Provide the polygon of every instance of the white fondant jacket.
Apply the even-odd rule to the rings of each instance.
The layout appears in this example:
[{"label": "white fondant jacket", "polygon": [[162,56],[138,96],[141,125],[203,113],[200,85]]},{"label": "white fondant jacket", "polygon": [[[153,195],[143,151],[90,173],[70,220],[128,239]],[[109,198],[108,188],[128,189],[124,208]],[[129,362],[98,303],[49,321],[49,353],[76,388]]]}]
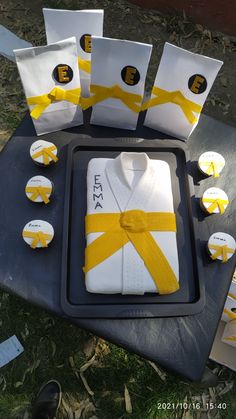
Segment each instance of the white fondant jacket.
[{"label": "white fondant jacket", "polygon": [[[104,213],[118,213],[134,209],[138,209],[148,212],[174,212],[169,164],[160,160],[152,160],[144,153],[127,153],[123,152],[116,159],[97,158],[89,161],[87,176],[87,214]],[[118,293],[127,294],[143,294],[147,292],[158,292],[155,283],[141,258],[130,241],[125,246],[101,263],[86,273],[86,287],[88,292],[108,294]],[[156,231],[151,233],[153,237],[164,254],[178,279],[179,269],[176,236],[176,232],[162,232]],[[91,233],[87,235],[87,246],[103,233]]]}]

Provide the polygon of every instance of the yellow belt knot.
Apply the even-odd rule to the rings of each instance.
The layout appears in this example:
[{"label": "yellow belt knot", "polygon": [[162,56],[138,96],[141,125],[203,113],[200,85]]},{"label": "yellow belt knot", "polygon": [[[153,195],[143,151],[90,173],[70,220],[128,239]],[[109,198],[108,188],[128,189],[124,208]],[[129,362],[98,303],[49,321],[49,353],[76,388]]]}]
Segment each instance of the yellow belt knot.
[{"label": "yellow belt knot", "polygon": [[224,165],[225,164],[212,161],[210,162],[206,162],[200,161],[200,165],[208,166],[208,167],[206,171],[207,174],[210,175],[213,173],[214,178],[220,177],[219,176],[219,169],[224,166]]},{"label": "yellow belt knot", "polygon": [[211,204],[207,209],[207,210],[209,213],[213,213],[213,211],[217,208],[219,209],[220,213],[220,214],[224,214],[225,210],[224,204],[225,205],[226,205],[230,202],[228,200],[224,200],[219,198],[215,199],[209,198],[204,198],[203,197],[202,202],[207,203],[211,203]]},{"label": "yellow belt knot", "polygon": [[23,231],[23,237],[30,238],[32,238],[33,239],[30,246],[32,247],[30,248],[36,248],[39,242],[41,245],[44,249],[44,247],[48,247],[47,241],[48,239],[48,241],[52,239],[52,236],[41,231],[37,232]]},{"label": "yellow belt knot", "polygon": [[38,196],[41,196],[45,204],[48,204],[50,201],[47,195],[48,194],[50,194],[52,190],[52,188],[48,187],[34,186],[30,187],[28,185],[25,189],[25,192],[31,194],[30,198],[33,202],[34,201],[36,200]]},{"label": "yellow belt knot", "polygon": [[216,260],[220,255],[222,258],[222,263],[226,263],[228,260],[228,254],[234,254],[235,252],[235,250],[231,248],[230,248],[226,245],[221,246],[217,245],[209,245],[209,249],[216,250],[216,251],[212,256],[211,254],[211,259],[214,260]]},{"label": "yellow belt knot", "polygon": [[41,150],[37,152],[32,155],[32,158],[35,159],[41,156],[43,156],[43,161],[45,165],[49,165],[50,163],[50,159],[56,162],[58,161],[58,157],[52,152],[55,150],[56,150],[56,146],[54,144],[53,146],[47,147],[42,148]]},{"label": "yellow belt knot", "polygon": [[61,88],[56,86],[49,93],[38,96],[28,97],[27,99],[27,103],[29,106],[36,105],[30,114],[34,119],[38,119],[48,106],[52,104],[53,102],[58,101],[64,100],[79,106],[80,100],[80,93],[81,89],[79,88],[67,90]]},{"label": "yellow belt knot", "polygon": [[138,233],[143,232],[148,230],[148,223],[147,216],[145,212],[140,210],[132,210],[121,213],[120,220],[120,224],[123,229],[129,232]]},{"label": "yellow belt knot", "polygon": [[124,90],[118,85],[114,85],[110,87],[97,85],[90,85],[90,92],[94,94],[88,98],[81,98],[80,104],[82,109],[85,110],[94,105],[105,100],[110,98],[117,99],[121,100],[127,107],[136,113],[139,113],[142,107],[136,103],[141,103],[142,99],[142,96],[137,94],[131,93]]},{"label": "yellow belt knot", "polygon": [[176,221],[174,213],[162,212],[145,212],[141,210],[131,210],[120,213],[112,213],[90,214],[85,217],[86,234],[101,232],[103,233],[86,247],[84,272],[86,273],[104,261],[126,245],[130,241],[134,247],[146,266],[156,285],[160,294],[167,294],[175,292],[179,289],[179,284],[174,272],[168,261],[160,248],[152,236],[151,231],[176,231]]},{"label": "yellow belt knot", "polygon": [[154,106],[169,103],[173,103],[180,106],[185,116],[188,120],[191,125],[198,121],[194,113],[200,113],[203,107],[195,103],[186,98],[180,91],[176,91],[170,92],[166,90],[160,88],[156,86],[154,86],[151,94],[156,96],[143,103],[142,108],[143,111]]}]

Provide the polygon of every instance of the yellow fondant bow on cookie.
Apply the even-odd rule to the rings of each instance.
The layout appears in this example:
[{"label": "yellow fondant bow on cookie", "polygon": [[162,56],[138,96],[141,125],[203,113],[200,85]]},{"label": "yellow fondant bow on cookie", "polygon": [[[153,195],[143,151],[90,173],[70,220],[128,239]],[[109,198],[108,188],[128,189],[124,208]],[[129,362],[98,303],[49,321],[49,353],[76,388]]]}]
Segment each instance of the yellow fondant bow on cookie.
[{"label": "yellow fondant bow on cookie", "polygon": [[72,103],[76,105],[79,105],[80,99],[80,93],[81,89],[79,88],[74,89],[66,90],[60,87],[54,87],[48,94],[44,94],[39,96],[29,97],[27,99],[27,104],[31,106],[32,105],[36,105],[30,114],[34,119],[38,119],[45,109],[54,102],[59,101],[67,101]]},{"label": "yellow fondant bow on cookie", "polygon": [[47,241],[48,239],[48,241],[52,239],[52,236],[48,234],[41,232],[42,231],[36,232],[24,231],[23,233],[23,237],[27,238],[31,238],[33,239],[30,246],[32,247],[30,248],[36,248],[39,242],[41,245],[43,247],[48,247]]},{"label": "yellow fondant bow on cookie", "polygon": [[230,202],[228,200],[224,200],[219,198],[217,199],[208,198],[204,198],[203,197],[202,202],[207,203],[211,203],[211,204],[207,209],[207,210],[209,213],[213,213],[214,210],[218,207],[220,214],[223,214],[225,212],[225,208],[224,205],[226,205]]},{"label": "yellow fondant bow on cookie", "polygon": [[117,99],[121,100],[127,107],[136,113],[140,113],[141,107],[136,103],[141,103],[142,99],[142,96],[137,94],[127,92],[123,90],[120,86],[116,85],[109,87],[97,85],[90,85],[90,92],[94,94],[88,98],[81,98],[81,108],[84,110],[98,103],[110,98]]},{"label": "yellow fondant bow on cookie", "polygon": [[50,201],[47,195],[51,193],[52,192],[52,188],[48,187],[36,186],[38,187],[34,186],[30,187],[28,185],[25,189],[25,192],[31,194],[30,199],[30,200],[35,201],[39,195],[40,196],[41,196],[45,204],[48,204]]},{"label": "yellow fondant bow on cookie", "polygon": [[214,260],[218,258],[220,255],[222,258],[222,262],[224,263],[228,261],[228,254],[234,254],[235,252],[235,250],[231,248],[230,248],[226,245],[221,246],[217,245],[209,245],[209,249],[215,250],[215,252],[212,256],[211,254],[211,259]]},{"label": "yellow fondant bow on cookie", "polygon": [[219,176],[219,169],[225,165],[222,163],[215,162],[213,161],[209,162],[205,161],[200,161],[200,165],[206,166],[208,167],[206,171],[206,172],[208,175],[212,175],[213,173],[214,178],[220,177]]},{"label": "yellow fondant bow on cookie", "polygon": [[191,125],[198,121],[194,113],[201,113],[202,107],[194,102],[187,99],[180,91],[176,91],[170,92],[155,86],[154,86],[151,94],[156,96],[143,103],[142,110],[145,110],[151,107],[163,104],[169,103],[173,103],[179,106],[182,110],[185,116],[188,120]]},{"label": "yellow fondant bow on cookie", "polygon": [[55,162],[59,161],[58,160],[57,156],[52,152],[57,149],[55,145],[52,146],[48,147],[45,147],[41,149],[41,150],[33,154],[32,157],[33,159],[37,159],[38,157],[43,156],[43,161],[45,165],[49,165],[50,161],[50,159],[54,161]]},{"label": "yellow fondant bow on cookie", "polygon": [[150,231],[176,231],[176,222],[174,213],[151,212],[146,213],[140,210],[132,210],[121,213],[114,213],[92,214],[87,215],[85,219],[86,225],[86,234],[98,232],[104,233],[88,245],[85,251],[85,264],[84,271],[85,273],[92,269],[123,247],[126,243],[131,242],[142,259],[151,275],[158,289],[160,294],[167,294],[175,292],[179,289],[179,284],[173,271],[167,259],[158,245],[151,235]]}]

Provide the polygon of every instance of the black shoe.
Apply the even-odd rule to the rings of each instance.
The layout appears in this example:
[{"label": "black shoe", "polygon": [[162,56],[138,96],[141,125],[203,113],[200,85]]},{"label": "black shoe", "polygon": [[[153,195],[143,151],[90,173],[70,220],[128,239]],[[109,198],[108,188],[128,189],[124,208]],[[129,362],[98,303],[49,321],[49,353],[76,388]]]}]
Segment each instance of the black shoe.
[{"label": "black shoe", "polygon": [[61,388],[60,383],[54,380],[51,380],[42,387],[39,392],[36,398],[33,406],[32,415],[32,419],[54,419],[58,409],[61,402]]}]

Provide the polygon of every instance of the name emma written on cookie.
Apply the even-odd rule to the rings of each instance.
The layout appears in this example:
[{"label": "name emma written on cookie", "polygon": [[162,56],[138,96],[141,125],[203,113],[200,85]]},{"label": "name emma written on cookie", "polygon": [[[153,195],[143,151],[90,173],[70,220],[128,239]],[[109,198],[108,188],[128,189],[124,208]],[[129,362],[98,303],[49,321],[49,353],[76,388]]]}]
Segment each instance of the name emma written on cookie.
[{"label": "name emma written on cookie", "polygon": [[103,188],[100,179],[101,175],[94,175],[93,195],[93,201],[95,202],[95,206],[94,209],[96,210],[98,207],[103,208],[101,201],[103,200]]}]

